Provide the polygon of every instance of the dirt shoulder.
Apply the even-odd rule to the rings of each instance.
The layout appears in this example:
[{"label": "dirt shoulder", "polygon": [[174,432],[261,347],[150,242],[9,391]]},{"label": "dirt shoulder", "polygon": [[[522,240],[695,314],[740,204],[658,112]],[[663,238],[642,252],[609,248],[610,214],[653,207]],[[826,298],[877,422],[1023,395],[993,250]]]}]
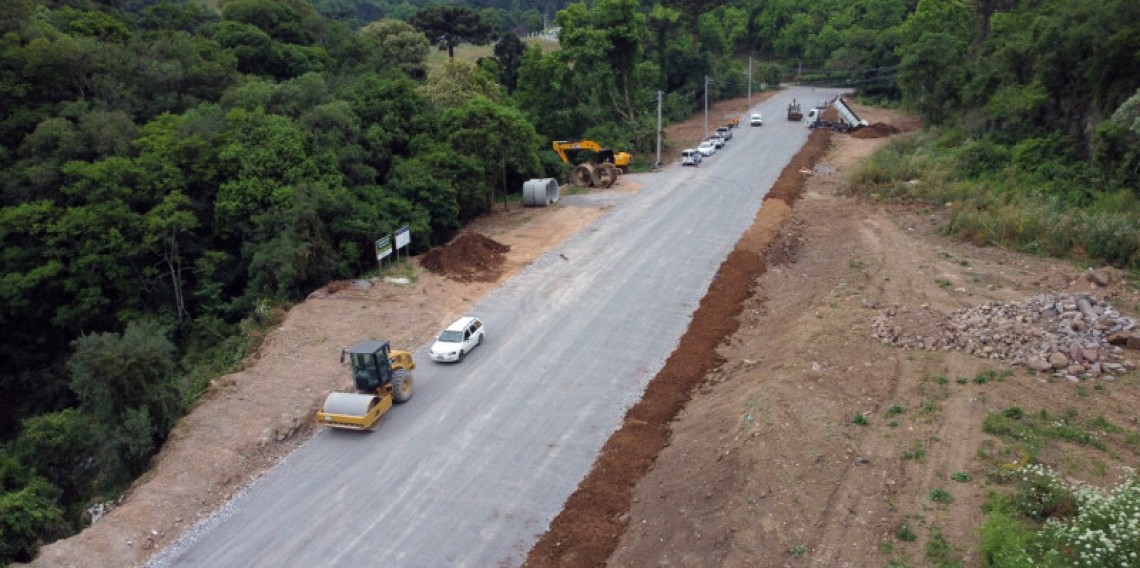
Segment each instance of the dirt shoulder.
[{"label": "dirt shoulder", "polygon": [[[653,440],[667,439],[659,453],[600,462],[528,559],[527,566],[834,566],[933,565],[936,553],[969,566],[979,566],[977,529],[986,492],[1005,489],[991,481],[990,473],[1023,463],[1025,455],[981,429],[987,415],[1012,408],[1062,417],[1081,428],[1098,421],[1123,427],[1124,435],[1089,430],[1103,449],[1051,440],[1035,458],[1071,480],[1107,487],[1120,479],[1124,466],[1137,463],[1137,447],[1126,440],[1140,431],[1134,411],[1140,401],[1140,378],[1135,370],[1119,376],[1075,381],[952,350],[904,350],[874,337],[874,320],[893,309],[915,314],[912,335],[943,332],[945,314],[991,302],[1014,303],[1046,293],[1088,293],[1135,318],[1140,298],[1111,271],[1085,272],[1069,263],[961,243],[943,236],[946,211],[870,203],[844,195],[844,175],[887,139],[834,134],[830,149],[805,180],[803,195],[786,214],[784,201],[766,200],[753,230],[767,235],[774,219],[782,220],[759,256],[750,254],[763,239],[746,236],[721,269],[722,280],[760,269],[722,341],[703,355],[715,366],[697,375],[661,373],[648,388],[647,399],[654,395],[656,382],[698,384],[694,390],[673,389],[676,420],[645,421],[634,407],[615,440],[655,429]],[[917,126],[913,119],[858,106],[862,117],[903,130]],[[613,482],[614,476],[630,469],[650,469],[633,487]],[[701,309],[722,289],[739,289],[739,284],[712,288]],[[944,490],[953,502],[935,502],[930,495]],[[590,484],[595,475],[611,483]],[[1121,356],[1140,359],[1135,350]]]}]

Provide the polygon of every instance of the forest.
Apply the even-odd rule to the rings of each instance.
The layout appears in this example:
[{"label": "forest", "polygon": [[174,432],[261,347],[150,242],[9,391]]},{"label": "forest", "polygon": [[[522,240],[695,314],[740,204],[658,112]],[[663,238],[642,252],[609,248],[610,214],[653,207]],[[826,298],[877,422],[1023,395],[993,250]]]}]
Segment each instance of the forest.
[{"label": "forest", "polygon": [[[284,308],[332,280],[376,273],[373,241],[403,225],[411,227],[413,254],[445,242],[472,219],[514,199],[525,179],[565,174],[549,140],[587,137],[635,153],[635,168],[645,168],[655,142],[657,91],[664,91],[666,120],[686,117],[700,106],[706,82],[713,101],[793,80],[858,88],[863,99],[915,110],[930,128],[891,146],[859,174],[861,186],[884,196],[962,202],[951,228],[964,237],[1058,255],[1075,254],[1129,268],[1140,267],[1140,207],[1140,6],[1129,0],[1107,0],[1092,7],[1081,0],[666,0],[599,0],[567,4],[477,1],[466,5],[355,0],[10,0],[0,4],[0,329],[0,563],[30,559],[41,544],[82,530],[90,505],[117,498],[147,467],[173,427],[215,377],[235,367]],[[429,54],[471,44],[493,46],[493,57],[429,65]],[[519,39],[545,23],[559,28],[558,49],[547,50]],[[916,186],[904,182],[925,175],[934,181]]]}]

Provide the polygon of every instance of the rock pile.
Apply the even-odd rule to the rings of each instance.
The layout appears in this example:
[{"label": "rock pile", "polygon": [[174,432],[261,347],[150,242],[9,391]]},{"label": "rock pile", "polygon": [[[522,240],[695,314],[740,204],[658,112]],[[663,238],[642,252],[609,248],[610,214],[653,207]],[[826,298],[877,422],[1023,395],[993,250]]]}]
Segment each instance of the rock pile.
[{"label": "rock pile", "polygon": [[914,310],[894,306],[875,318],[872,328],[874,337],[902,348],[932,350],[960,350],[979,357],[1004,361],[1075,380],[1082,376],[1113,380],[1116,375],[1137,367],[1133,362],[1125,358],[1124,348],[1140,349],[1140,338],[1136,321],[1118,314],[1111,306],[1090,294],[1043,294],[1017,304],[994,301],[942,315],[924,306]]}]

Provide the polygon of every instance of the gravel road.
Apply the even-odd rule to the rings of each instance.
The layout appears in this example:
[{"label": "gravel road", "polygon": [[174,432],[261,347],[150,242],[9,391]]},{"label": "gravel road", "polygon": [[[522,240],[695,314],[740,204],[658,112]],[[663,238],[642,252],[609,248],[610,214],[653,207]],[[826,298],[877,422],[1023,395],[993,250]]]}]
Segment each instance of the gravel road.
[{"label": "gravel road", "polygon": [[672,165],[657,173],[630,176],[645,185],[637,194],[599,193],[586,196],[619,201],[607,214],[483,299],[472,311],[487,324],[487,340],[458,365],[433,364],[424,346],[416,351],[415,398],[391,411],[375,433],[323,430],[219,512],[153,561],[151,566],[252,567],[288,566],[517,567],[592,465],[600,448],[673,350],[724,257],[752,221],[766,192],[809,134],[803,123],[785,121],[785,106],[795,97],[806,108],[835,92],[792,87],[756,107],[765,115],[764,127],[749,127],[745,119],[726,146],[696,169]]}]

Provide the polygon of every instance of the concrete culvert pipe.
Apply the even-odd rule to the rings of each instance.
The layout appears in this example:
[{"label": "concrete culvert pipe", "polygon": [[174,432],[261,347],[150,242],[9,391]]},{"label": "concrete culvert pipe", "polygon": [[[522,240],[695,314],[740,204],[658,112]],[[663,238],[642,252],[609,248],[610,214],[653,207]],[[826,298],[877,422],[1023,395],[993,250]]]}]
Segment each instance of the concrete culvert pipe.
[{"label": "concrete culvert pipe", "polygon": [[543,178],[539,179],[532,179],[525,182],[523,187],[522,198],[523,205],[532,206],[546,206],[552,203],[556,203],[560,197],[560,190],[558,182],[553,178]]}]

